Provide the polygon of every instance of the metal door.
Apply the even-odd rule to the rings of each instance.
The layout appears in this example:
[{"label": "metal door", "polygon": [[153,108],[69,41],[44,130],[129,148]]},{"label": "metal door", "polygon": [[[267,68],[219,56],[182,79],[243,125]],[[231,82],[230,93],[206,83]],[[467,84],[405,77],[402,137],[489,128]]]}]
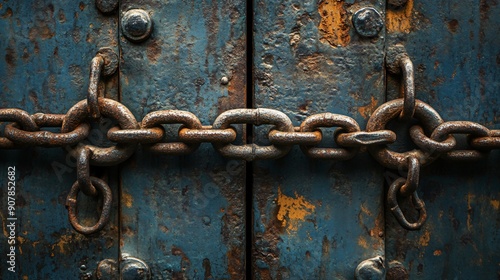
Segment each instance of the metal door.
[{"label": "metal door", "polygon": [[[496,279],[500,276],[499,213],[498,132],[499,72],[498,5],[495,1],[358,1],[338,0],[286,1],[282,0],[188,1],[183,0],[111,1],[103,0],[74,2],[44,0],[31,3],[6,1],[0,4],[1,50],[2,54],[0,112],[1,130],[0,141],[1,211],[3,227],[1,279],[356,279]],[[97,108],[105,117],[84,120],[91,125],[82,143],[105,147],[115,145],[134,153],[121,160],[99,162],[91,152],[90,171],[85,168],[83,151],[50,142],[52,134],[37,132],[41,128],[57,134],[62,123],[80,100],[87,100],[88,92],[97,93],[101,99]],[[416,148],[422,165],[416,192],[425,204],[428,220],[416,231],[403,228],[393,214],[394,202],[413,223],[423,211],[396,190],[396,200],[388,201],[396,179],[410,177],[405,164],[389,164],[375,154],[384,147],[402,153]],[[103,195],[95,197],[78,194],[77,199],[67,198],[84,174],[104,180],[112,195],[109,220],[100,231],[84,235],[72,229],[65,207],[76,200],[77,220],[83,225],[95,225],[104,208]],[[414,66],[415,96],[430,106],[417,102],[416,117],[408,121],[394,119],[378,132],[366,131],[374,127],[373,119],[411,89],[411,74],[410,59]],[[453,150],[444,148],[446,136],[430,146],[417,142],[412,125],[424,125],[420,111],[434,109],[444,121],[468,121],[477,123],[451,123],[443,136],[454,135]],[[37,134],[24,145],[12,132],[17,128]],[[115,116],[129,109],[135,121],[127,124]],[[112,68],[113,52],[116,56],[116,73],[98,74]],[[104,103],[120,109],[115,115]],[[23,113],[5,110],[14,107],[27,111]],[[439,157],[431,164],[428,155]],[[430,138],[435,127],[425,133]]]}]

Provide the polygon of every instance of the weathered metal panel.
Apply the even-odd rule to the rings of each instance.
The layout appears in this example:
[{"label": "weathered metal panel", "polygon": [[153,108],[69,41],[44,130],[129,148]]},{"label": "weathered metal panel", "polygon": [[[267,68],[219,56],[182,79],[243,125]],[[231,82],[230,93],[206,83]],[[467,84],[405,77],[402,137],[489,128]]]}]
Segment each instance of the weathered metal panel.
[{"label": "weathered metal panel", "polygon": [[[400,42],[404,44],[416,68],[416,96],[436,109],[444,120],[468,120],[477,122],[491,128],[499,128],[500,79],[499,56],[500,40],[498,36],[500,21],[500,7],[496,1],[415,1],[409,0],[406,7],[399,11],[387,10],[388,45]],[[488,160],[476,162],[453,162],[440,160],[422,169],[419,192],[427,207],[428,219],[422,230],[411,232],[403,230],[388,212],[386,247],[387,259],[402,262],[409,271],[410,279],[498,279],[500,275],[499,209],[500,193],[499,152],[492,152]],[[388,83],[389,99],[393,98],[396,86],[391,76]]]},{"label": "weathered metal panel", "polygon": [[[66,196],[76,179],[74,164],[62,149],[31,148],[11,151],[2,150],[0,160],[0,181],[2,185],[0,193],[0,210],[3,232],[0,248],[2,261],[0,273],[0,279],[77,279],[81,273],[91,272],[101,259],[115,257],[118,253],[118,238],[117,215],[113,215],[109,226],[99,234],[89,237],[76,233],[70,226],[65,205]],[[5,1],[0,4],[0,58],[0,107],[20,107],[32,114],[37,112],[52,113],[65,113],[74,103],[85,98],[88,85],[88,71],[91,59],[100,46],[117,46],[117,17],[102,16],[94,7],[94,1],[47,1]],[[7,241],[10,234],[6,227],[8,223],[7,200],[7,166],[16,166],[16,273],[7,270],[6,255],[9,251]],[[79,214],[82,220],[90,223],[95,219],[96,203],[91,199],[82,203]],[[117,78],[108,81],[108,97],[117,97]],[[112,177],[110,186],[117,195],[116,182]],[[84,271],[80,269],[83,264],[88,268]],[[117,209],[117,198],[113,209]]]},{"label": "weathered metal panel", "polygon": [[[121,252],[144,260],[151,267],[154,279],[244,279],[245,268],[245,162],[225,160],[208,144],[203,144],[189,156],[168,156],[152,153],[144,149],[139,151],[124,167],[122,173]],[[154,21],[154,29],[150,38],[142,43],[133,43],[121,36],[122,59],[120,67],[122,101],[139,120],[152,111],[167,109],[185,110],[194,113],[204,125],[212,124],[218,114],[232,108],[246,107],[246,1],[121,1],[120,14],[134,7],[145,10]],[[165,125],[168,135],[175,135],[180,125]],[[223,77],[228,77],[229,84],[220,83]]]},{"label": "weathered metal panel", "polygon": [[[363,260],[377,256],[384,256],[383,171],[365,152],[346,162],[331,160],[314,160],[305,156],[297,146],[286,157],[275,161],[263,161],[254,163],[254,218],[252,264],[256,279],[353,279],[356,266]],[[373,38],[363,38],[356,33],[351,22],[352,14],[362,7],[374,7],[383,13],[385,1],[309,1],[257,0],[254,4],[255,14],[254,63],[255,107],[277,108],[287,114],[297,127],[307,116],[322,112],[338,113],[354,117],[363,129],[367,119],[375,108],[384,102],[384,32]],[[333,145],[333,130],[325,129],[323,145]],[[265,143],[267,128],[256,131],[257,142]]]}]

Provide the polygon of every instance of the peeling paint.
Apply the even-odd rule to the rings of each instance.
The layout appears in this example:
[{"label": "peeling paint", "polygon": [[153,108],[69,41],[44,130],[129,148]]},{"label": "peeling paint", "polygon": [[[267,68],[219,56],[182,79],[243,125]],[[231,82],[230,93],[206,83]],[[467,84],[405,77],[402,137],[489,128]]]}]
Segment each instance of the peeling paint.
[{"label": "peeling paint", "polygon": [[321,16],[321,20],[318,27],[321,35],[321,41],[329,43],[333,47],[346,47],[350,42],[350,37],[349,33],[350,29],[350,25],[348,13],[345,7],[345,1],[329,0],[324,0],[319,3],[318,11]]},{"label": "peeling paint", "polygon": [[283,227],[285,227],[290,231],[295,231],[298,229],[300,222],[305,221],[305,217],[313,213],[316,207],[310,202],[306,201],[304,197],[299,195],[295,191],[295,198],[284,195],[281,191],[281,188],[278,188],[278,194],[277,203],[279,207],[277,215],[277,219],[281,222]]},{"label": "peeling paint", "polygon": [[419,240],[419,245],[426,247],[428,246],[431,238],[430,235],[430,233],[427,229],[421,236]]},{"label": "peeling paint", "polygon": [[127,208],[131,208],[133,204],[133,196],[131,194],[124,192],[122,194],[122,201]]},{"label": "peeling paint", "polygon": [[358,107],[358,111],[365,119],[369,118],[375,109],[377,108],[378,102],[373,95],[371,98],[370,104],[364,106]]},{"label": "peeling paint", "polygon": [[386,26],[388,32],[396,32],[409,33],[411,29],[412,25],[412,19],[411,21],[413,10],[414,0],[408,0],[408,1],[403,9],[388,9],[386,17]]},{"label": "peeling paint", "polygon": [[496,210],[499,210],[500,206],[500,200],[491,200],[490,203],[492,207]]}]

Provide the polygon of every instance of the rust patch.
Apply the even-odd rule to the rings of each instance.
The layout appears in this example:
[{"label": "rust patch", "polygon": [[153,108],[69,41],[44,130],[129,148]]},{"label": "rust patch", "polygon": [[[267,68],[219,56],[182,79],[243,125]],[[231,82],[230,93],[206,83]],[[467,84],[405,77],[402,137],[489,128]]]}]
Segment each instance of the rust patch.
[{"label": "rust patch", "polygon": [[473,210],[471,205],[471,201],[475,199],[475,195],[469,193],[467,196],[467,227],[468,231],[471,231],[472,227],[472,216]]},{"label": "rust patch", "polygon": [[1,17],[5,19],[6,18],[8,18],[12,17],[13,13],[12,9],[11,8],[7,8],[5,12]]},{"label": "rust patch", "polygon": [[376,97],[371,96],[371,100],[370,104],[364,106],[358,107],[358,111],[365,119],[369,118],[375,109],[377,108],[378,102],[375,98]]},{"label": "rust patch", "polygon": [[82,2],[80,2],[79,4],[79,8],[82,12],[85,8],[85,4]]},{"label": "rust patch", "polygon": [[455,33],[457,30],[459,25],[458,20],[454,19],[451,20],[447,23],[448,29],[450,32]]},{"label": "rust patch", "polygon": [[205,258],[202,264],[205,271],[204,274],[205,279],[209,279],[212,278],[211,271],[211,267],[210,260],[207,258]]},{"label": "rust patch", "polygon": [[366,240],[363,236],[360,236],[358,239],[358,245],[363,248],[366,249],[368,249],[369,245],[368,247],[368,242]]},{"label": "rust patch", "polygon": [[500,200],[491,200],[490,203],[492,207],[496,210],[499,210],[500,206]]},{"label": "rust patch", "polygon": [[16,63],[16,54],[14,49],[10,47],[9,47],[7,48],[6,49],[5,60],[9,67],[15,67]]},{"label": "rust patch", "polygon": [[434,256],[440,256],[442,253],[442,251],[440,250],[435,250],[433,253]]},{"label": "rust patch", "polygon": [[349,33],[350,29],[350,24],[348,14],[345,8],[345,1],[341,0],[324,0],[319,3],[318,9],[321,19],[318,28],[321,35],[320,41],[329,43],[332,47],[346,47],[350,42],[350,37]]},{"label": "rust patch", "polygon": [[404,9],[396,9],[398,10],[390,9],[387,10],[386,19],[387,32],[400,32],[409,33],[411,29],[412,23],[412,14],[413,10],[414,0],[408,0],[408,1]]},{"label": "rust patch", "polygon": [[131,208],[133,204],[133,198],[131,194],[124,192],[123,191],[122,198],[122,202],[127,208]]},{"label": "rust patch", "polygon": [[298,229],[300,222],[305,221],[305,217],[313,213],[316,207],[310,202],[306,201],[304,197],[299,195],[295,191],[295,198],[286,196],[282,193],[280,188],[278,188],[278,195],[277,202],[279,209],[276,218],[281,221],[282,227],[288,228],[288,231],[295,231]]},{"label": "rust patch", "polygon": [[147,52],[147,56],[150,62],[151,62],[154,64],[156,64],[162,52],[161,43],[159,40],[155,39],[148,45],[146,52]]},{"label": "rust patch", "polygon": [[422,246],[427,247],[429,245],[430,239],[430,233],[427,229],[420,238],[419,240],[419,244]]}]

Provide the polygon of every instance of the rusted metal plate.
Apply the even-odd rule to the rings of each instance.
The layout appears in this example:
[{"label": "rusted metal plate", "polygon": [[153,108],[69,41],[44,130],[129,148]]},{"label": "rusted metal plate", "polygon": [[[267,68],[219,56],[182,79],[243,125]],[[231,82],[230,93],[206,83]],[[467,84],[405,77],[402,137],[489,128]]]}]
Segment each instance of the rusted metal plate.
[{"label": "rusted metal plate", "polygon": [[[75,279],[93,271],[100,260],[118,255],[118,237],[117,212],[113,211],[110,223],[100,234],[86,237],[75,232],[69,223],[65,203],[66,197],[76,178],[74,159],[69,159],[63,149],[31,148],[22,150],[2,150],[0,158],[0,180],[2,187],[0,194],[0,214],[2,218],[3,234],[0,250],[3,254],[0,275],[0,279]],[[11,107],[21,108],[32,114],[39,112],[63,114],[76,102],[86,98],[90,61],[100,47],[109,46],[117,48],[117,16],[103,16],[94,8],[94,1],[47,1],[5,1],[0,4],[0,58],[0,108]],[[16,166],[15,225],[15,272],[9,271],[5,256],[10,250],[8,242],[11,233],[6,227],[10,222],[7,207],[7,178],[9,166]],[[79,219],[85,223],[95,223],[97,203],[80,195]],[[117,77],[107,81],[107,96],[113,98],[117,96]],[[115,196],[113,209],[117,209],[117,185],[115,179],[110,172],[110,185]]]},{"label": "rusted metal plate", "polygon": [[[400,10],[387,10],[388,47],[396,43],[403,43],[416,68],[415,76],[416,96],[436,109],[445,121],[469,120],[477,122],[489,128],[499,128],[500,85],[498,81],[500,75],[498,47],[500,43],[498,32],[500,7],[496,1],[410,1]],[[422,230],[411,232],[403,230],[391,215],[387,214],[386,247],[387,261],[400,261],[408,272],[410,279],[497,279],[500,274],[498,261],[500,257],[499,228],[499,205],[500,197],[499,152],[492,152],[488,160],[473,162],[462,162],[439,160],[422,169],[418,192],[426,205],[428,218]],[[388,99],[394,98],[398,87],[397,77],[388,75]],[[390,279],[403,279],[398,277]]]},{"label": "rusted metal plate", "polygon": [[[384,255],[383,170],[365,152],[348,161],[316,160],[307,157],[295,146],[286,157],[275,161],[262,161],[254,163],[254,203],[252,267],[256,279],[353,279],[356,266],[365,259]],[[367,119],[375,108],[384,102],[384,31],[371,38],[362,37],[356,32],[351,20],[353,13],[364,7],[372,7],[383,13],[385,4],[381,1],[301,1],[257,0],[254,4],[255,14],[254,63],[255,107],[278,108],[287,114],[297,127],[307,116],[322,112],[337,113],[352,116],[364,129]],[[324,145],[333,146],[333,129],[323,130]],[[265,135],[269,126],[255,131],[258,143],[266,142]]]},{"label": "rusted metal plate", "polygon": [[[208,144],[203,144],[189,156],[166,156],[143,149],[137,152],[124,167],[122,172],[121,213],[121,253],[142,259],[150,266],[153,279],[244,279],[245,270],[245,162],[224,159]],[[139,121],[149,112],[164,109],[176,109],[190,111],[200,119],[203,125],[210,125],[221,112],[234,108],[246,107],[246,1],[126,1],[120,3],[120,15],[134,8],[145,10],[153,22],[153,32],[142,43],[132,42],[121,35],[121,63],[120,68],[122,101],[134,114]],[[176,135],[180,125],[164,125],[168,135]]]}]

